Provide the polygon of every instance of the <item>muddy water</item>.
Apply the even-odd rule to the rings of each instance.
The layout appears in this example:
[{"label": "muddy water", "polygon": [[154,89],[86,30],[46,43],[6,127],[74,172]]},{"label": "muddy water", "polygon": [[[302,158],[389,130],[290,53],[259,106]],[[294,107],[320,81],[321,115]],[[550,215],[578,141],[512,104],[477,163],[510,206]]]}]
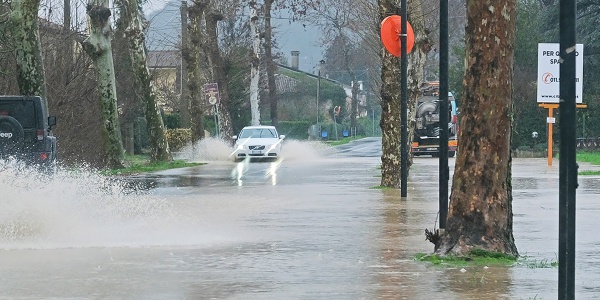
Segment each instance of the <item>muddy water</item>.
[{"label": "muddy water", "polygon": [[[0,289],[3,298],[102,298],[193,299],[549,299],[557,296],[557,269],[545,266],[557,259],[558,197],[558,167],[547,167],[544,160],[514,160],[514,225],[517,247],[526,260],[514,267],[493,267],[443,268],[413,261],[415,253],[432,251],[432,245],[424,239],[424,228],[434,228],[437,212],[437,158],[417,158],[410,175],[408,200],[400,200],[399,191],[373,189],[379,182],[379,140],[368,140],[334,150],[315,143],[287,142],[284,146],[285,156],[279,162],[233,163],[228,157],[230,149],[219,141],[211,141],[178,154],[191,160],[209,162],[200,167],[162,172],[129,180],[107,180],[91,172],[72,173],[61,170],[55,179],[40,179],[33,174],[5,167],[0,172],[0,202],[4,208],[0,215]],[[577,295],[579,299],[597,299],[600,294],[600,266],[595,252],[600,241],[595,232],[600,177],[581,178],[578,199]]]}]

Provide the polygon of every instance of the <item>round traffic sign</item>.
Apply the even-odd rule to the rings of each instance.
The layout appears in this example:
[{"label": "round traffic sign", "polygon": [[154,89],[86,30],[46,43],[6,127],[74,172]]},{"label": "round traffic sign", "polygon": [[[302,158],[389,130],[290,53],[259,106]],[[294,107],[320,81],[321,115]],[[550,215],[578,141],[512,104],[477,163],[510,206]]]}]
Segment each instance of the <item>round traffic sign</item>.
[{"label": "round traffic sign", "polygon": [[[401,17],[398,15],[392,15],[387,17],[382,21],[381,28],[381,39],[385,48],[394,56],[399,57],[401,54],[400,36],[401,32]],[[414,45],[414,32],[411,25],[407,21],[407,49],[406,53],[410,53]]]}]

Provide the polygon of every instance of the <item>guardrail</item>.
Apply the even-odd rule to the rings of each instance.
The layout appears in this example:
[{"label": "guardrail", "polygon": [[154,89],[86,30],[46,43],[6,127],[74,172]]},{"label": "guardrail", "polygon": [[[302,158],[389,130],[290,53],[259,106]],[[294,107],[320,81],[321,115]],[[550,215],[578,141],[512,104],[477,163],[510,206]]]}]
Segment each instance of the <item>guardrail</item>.
[{"label": "guardrail", "polygon": [[577,148],[580,149],[585,149],[592,150],[599,149],[600,147],[600,137],[595,137],[593,138],[577,138]]}]

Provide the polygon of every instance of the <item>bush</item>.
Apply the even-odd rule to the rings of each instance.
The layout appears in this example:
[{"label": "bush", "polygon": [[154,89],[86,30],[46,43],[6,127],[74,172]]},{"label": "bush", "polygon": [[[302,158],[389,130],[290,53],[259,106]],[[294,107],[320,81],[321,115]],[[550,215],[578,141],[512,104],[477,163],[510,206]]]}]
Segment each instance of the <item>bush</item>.
[{"label": "bush", "polygon": [[166,135],[169,146],[171,151],[175,151],[179,150],[191,142],[192,134],[191,129],[187,128],[183,129],[182,127],[177,129],[167,129]]}]

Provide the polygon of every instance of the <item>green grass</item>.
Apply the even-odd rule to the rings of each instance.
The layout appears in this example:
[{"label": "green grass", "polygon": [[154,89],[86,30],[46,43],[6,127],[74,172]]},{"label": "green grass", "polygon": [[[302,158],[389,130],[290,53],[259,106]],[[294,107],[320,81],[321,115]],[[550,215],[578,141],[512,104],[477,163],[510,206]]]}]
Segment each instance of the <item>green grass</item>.
[{"label": "green grass", "polygon": [[486,265],[491,265],[512,266],[517,260],[517,258],[513,256],[501,253],[482,250],[478,249],[474,249],[466,256],[441,256],[434,254],[428,254],[420,253],[415,256],[415,260],[420,261],[426,261],[432,263],[433,265],[452,266]]},{"label": "green grass", "polygon": [[[600,152],[590,152],[584,151],[586,152],[577,152],[576,157],[576,161],[581,162],[586,162],[595,165],[600,165]],[[600,171],[584,170],[583,170],[578,173],[580,175],[600,175]]]},{"label": "green grass", "polygon": [[126,155],[125,160],[128,167],[121,169],[110,169],[101,171],[101,174],[106,175],[127,175],[159,171],[178,168],[189,167],[203,165],[203,163],[193,163],[187,162],[183,160],[176,160],[165,162],[160,162],[150,163],[149,157],[146,155]]}]

